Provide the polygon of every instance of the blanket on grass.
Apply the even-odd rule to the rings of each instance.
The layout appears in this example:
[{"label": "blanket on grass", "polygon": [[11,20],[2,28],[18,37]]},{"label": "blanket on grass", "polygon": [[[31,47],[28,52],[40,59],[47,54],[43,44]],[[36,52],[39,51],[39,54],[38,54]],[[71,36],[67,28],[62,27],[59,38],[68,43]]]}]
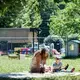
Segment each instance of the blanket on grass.
[{"label": "blanket on grass", "polygon": [[44,74],[35,73],[23,72],[19,72],[17,73],[12,73],[4,74],[0,74],[0,77],[6,77],[10,78],[8,77],[13,78],[27,78],[25,77],[34,78],[38,78],[41,77],[39,78],[45,77],[47,78],[48,76],[48,78],[51,77],[55,76],[53,77],[58,76],[69,76],[67,75],[71,76],[75,76],[80,75],[80,72],[75,72],[71,73],[65,72],[61,72],[49,73],[42,73]]}]

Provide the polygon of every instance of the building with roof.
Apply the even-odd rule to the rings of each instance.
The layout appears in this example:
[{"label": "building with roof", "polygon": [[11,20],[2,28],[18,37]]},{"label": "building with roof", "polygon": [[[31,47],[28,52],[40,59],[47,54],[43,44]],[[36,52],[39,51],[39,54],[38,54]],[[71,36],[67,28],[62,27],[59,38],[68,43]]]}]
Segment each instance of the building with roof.
[{"label": "building with roof", "polygon": [[13,47],[19,47],[21,45],[22,47],[22,45],[30,43],[34,45],[34,42],[38,42],[37,36],[39,32],[39,29],[37,28],[0,28],[0,50],[6,50],[11,49],[11,50],[15,48]]},{"label": "building with roof", "polygon": [[75,57],[79,56],[80,54],[80,41],[78,40],[72,40],[68,42],[66,46],[66,54],[65,52],[66,56]]}]

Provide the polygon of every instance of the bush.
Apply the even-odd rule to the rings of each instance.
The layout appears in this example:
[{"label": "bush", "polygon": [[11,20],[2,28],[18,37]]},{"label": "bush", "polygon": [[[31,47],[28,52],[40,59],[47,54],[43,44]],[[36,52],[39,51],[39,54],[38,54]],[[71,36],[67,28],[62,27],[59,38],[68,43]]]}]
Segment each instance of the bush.
[{"label": "bush", "polygon": [[54,35],[50,35],[44,39],[44,43],[48,45],[51,45],[49,44],[54,43],[58,41],[62,44],[62,47],[64,45],[64,41],[60,36]]}]

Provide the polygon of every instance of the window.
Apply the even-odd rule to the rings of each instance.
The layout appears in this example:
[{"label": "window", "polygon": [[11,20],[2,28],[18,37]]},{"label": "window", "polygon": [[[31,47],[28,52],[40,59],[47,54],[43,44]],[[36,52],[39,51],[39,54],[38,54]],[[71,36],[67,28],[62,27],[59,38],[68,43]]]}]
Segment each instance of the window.
[{"label": "window", "polygon": [[70,46],[70,50],[72,50],[73,52],[74,48],[74,44],[71,44]]}]

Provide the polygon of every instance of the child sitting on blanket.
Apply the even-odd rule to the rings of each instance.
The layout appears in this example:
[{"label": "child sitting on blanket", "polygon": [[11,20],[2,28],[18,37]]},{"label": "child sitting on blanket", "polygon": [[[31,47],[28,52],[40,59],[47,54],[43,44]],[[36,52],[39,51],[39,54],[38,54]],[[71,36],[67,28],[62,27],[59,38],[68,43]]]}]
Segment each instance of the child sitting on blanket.
[{"label": "child sitting on blanket", "polygon": [[62,68],[61,56],[60,58],[60,56],[56,56],[55,58],[55,62],[53,64],[53,72],[57,72],[63,70],[61,69],[65,69],[65,71],[68,67],[68,65],[64,68]]},{"label": "child sitting on blanket", "polygon": [[70,71],[68,70],[67,69],[69,65],[67,63],[67,66],[63,68],[62,69],[62,64],[60,55],[59,55],[55,57],[55,62],[53,64],[53,72],[60,72],[58,71],[65,72],[74,72],[75,68],[72,68]]},{"label": "child sitting on blanket", "polygon": [[59,72],[59,71],[64,72],[72,72],[76,69],[74,68],[73,68],[69,71],[67,69],[69,65],[67,63],[66,67],[62,68],[62,65],[61,58],[58,54],[55,58],[55,61],[52,66],[53,67],[49,67],[45,68],[45,72]]}]

